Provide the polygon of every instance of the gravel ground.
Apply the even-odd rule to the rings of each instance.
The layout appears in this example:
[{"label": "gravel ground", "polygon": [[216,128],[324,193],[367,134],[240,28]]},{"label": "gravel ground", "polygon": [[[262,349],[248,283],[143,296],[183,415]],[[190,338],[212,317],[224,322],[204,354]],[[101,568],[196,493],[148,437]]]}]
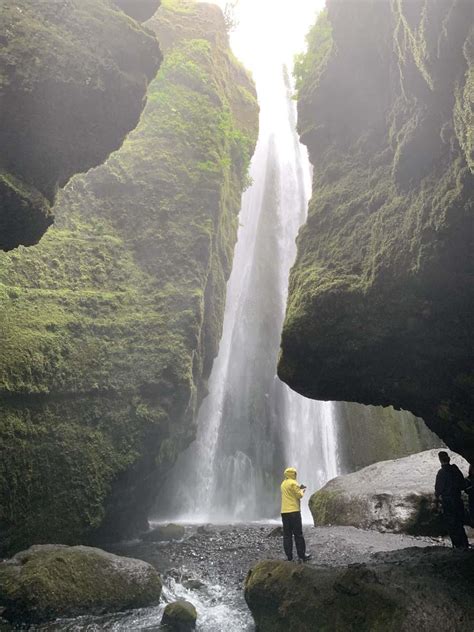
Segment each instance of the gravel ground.
[{"label": "gravel ground", "polygon": [[[186,535],[182,541],[165,543],[131,542],[109,548],[114,552],[143,559],[153,564],[164,577],[171,576],[178,580],[196,579],[206,583],[217,583],[230,588],[241,588],[249,569],[257,562],[264,559],[285,559],[282,547],[282,537],[277,524],[236,524],[227,526],[186,526]],[[304,530],[308,552],[312,554],[311,564],[335,566],[366,561],[375,553],[413,547],[424,547],[448,543],[441,539],[425,538],[371,531],[364,531],[351,527],[319,527],[305,526]]]}]

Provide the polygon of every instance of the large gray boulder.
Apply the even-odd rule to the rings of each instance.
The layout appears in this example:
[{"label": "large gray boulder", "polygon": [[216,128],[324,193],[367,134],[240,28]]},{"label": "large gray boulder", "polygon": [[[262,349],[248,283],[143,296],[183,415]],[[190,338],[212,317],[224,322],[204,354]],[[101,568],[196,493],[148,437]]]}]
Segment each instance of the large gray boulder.
[{"label": "large gray boulder", "polygon": [[453,632],[466,632],[474,629],[474,602],[471,597],[474,583],[474,552],[456,552],[436,546],[424,549],[412,548],[395,552],[376,554],[369,563],[335,567],[317,567],[273,560],[260,562],[249,572],[245,587],[245,598],[260,632],[403,632],[441,630]]},{"label": "large gray boulder", "polygon": [[[353,526],[364,529],[372,529],[417,535],[430,535],[437,536],[445,533],[441,516],[434,507],[434,486],[436,474],[439,469],[438,450],[430,450],[400,459],[380,462],[353,473],[335,478],[310,498],[309,505],[316,526],[333,525]],[[458,465],[463,472],[467,475],[468,463],[459,455],[452,455],[452,462]]]},{"label": "large gray boulder", "polygon": [[17,554],[12,558],[0,564],[0,606],[5,609],[3,616],[11,620],[25,622],[40,622],[62,617],[72,617],[88,614],[99,614],[145,607],[159,603],[163,583],[156,570],[149,564],[140,560],[116,556],[99,549],[81,546],[71,547],[59,545],[37,545]]}]

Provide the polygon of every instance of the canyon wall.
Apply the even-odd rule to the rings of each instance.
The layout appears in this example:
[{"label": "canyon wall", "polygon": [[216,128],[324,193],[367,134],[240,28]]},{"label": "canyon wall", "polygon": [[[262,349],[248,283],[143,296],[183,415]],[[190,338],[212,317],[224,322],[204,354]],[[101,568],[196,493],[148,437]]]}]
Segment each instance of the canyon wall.
[{"label": "canyon wall", "polygon": [[[35,245],[54,220],[53,205],[58,187],[64,186],[72,175],[101,164],[111,152],[119,148],[128,132],[136,126],[144,105],[147,85],[156,74],[161,58],[158,42],[152,34],[117,8],[130,9],[124,0],[117,0],[116,5],[108,0],[17,0],[2,3],[0,13],[0,250],[10,250],[20,245]],[[159,0],[137,0],[131,13],[138,18],[150,17],[159,5]]]},{"label": "canyon wall", "polygon": [[0,254],[0,419],[0,533],[5,548],[16,550],[33,543],[53,542],[70,543],[129,537],[146,528],[147,513],[164,473],[195,436],[194,420],[220,340],[227,279],[230,273],[242,192],[247,184],[247,170],[257,137],[258,109],[253,82],[231,53],[222,13],[216,6],[183,1],[167,0],[146,27],[157,35],[165,56],[159,72],[149,89],[147,104],[139,125],[106,164],[72,180],[58,198],[56,223],[37,246]]},{"label": "canyon wall", "polygon": [[291,274],[286,320],[283,332],[279,376],[295,390],[310,398],[399,407],[420,417],[453,449],[474,461],[473,386],[473,199],[474,183],[473,126],[474,36],[472,3],[466,0],[369,0],[355,3],[349,0],[330,0],[308,37],[309,51],[297,61],[299,131],[314,166],[314,192],[307,221],[298,238],[298,257]]},{"label": "canyon wall", "polygon": [[443,444],[439,438],[429,430],[423,420],[417,418],[407,411],[396,411],[391,407],[384,407],[364,406],[356,403],[336,402],[334,408],[337,421],[337,453],[340,473],[343,474],[356,471],[377,462],[400,458],[436,447],[442,448]]}]

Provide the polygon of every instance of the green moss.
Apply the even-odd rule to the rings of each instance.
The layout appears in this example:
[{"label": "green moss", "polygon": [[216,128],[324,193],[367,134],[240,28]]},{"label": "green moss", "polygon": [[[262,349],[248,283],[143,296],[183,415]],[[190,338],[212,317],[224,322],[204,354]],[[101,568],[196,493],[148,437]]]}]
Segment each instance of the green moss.
[{"label": "green moss", "polygon": [[[9,473],[0,496],[0,507],[5,507],[7,533],[14,534],[14,547],[40,541],[76,542],[91,537],[98,527],[114,539],[144,529],[147,512],[155,492],[157,477],[171,466],[179,451],[192,440],[194,414],[202,396],[221,334],[226,281],[230,272],[240,200],[257,131],[257,108],[253,86],[245,72],[231,58],[220,12],[215,8],[196,4],[188,13],[164,8],[148,24],[160,38],[170,42],[164,62],[149,90],[149,99],[139,126],[105,165],[73,180],[59,197],[56,225],[37,247],[0,256],[0,297],[3,319],[0,331],[0,398],[25,439],[19,442],[5,429],[1,459]],[[12,479],[21,480],[20,463],[30,462],[33,473],[12,501],[7,491]],[[220,39],[202,29],[204,24],[214,24]],[[38,511],[25,514],[32,498]],[[49,462],[40,454],[58,455]],[[34,448],[35,431],[40,438]]]},{"label": "green moss", "polygon": [[377,462],[399,458],[436,447],[441,447],[442,443],[437,436],[430,432],[422,420],[416,418],[406,411],[396,411],[391,407],[383,408],[347,403],[336,403],[336,413],[338,421],[338,454],[340,461],[344,466],[345,472],[355,471]]},{"label": "green moss", "polygon": [[35,547],[21,553],[6,563],[0,564],[0,603],[5,610],[3,614],[16,622],[40,622],[52,619],[104,613],[156,605],[160,597],[162,586],[160,579],[154,568],[144,562],[117,557],[97,549],[82,547],[53,546]]},{"label": "green moss", "polygon": [[[313,516],[315,526],[326,525],[333,523],[331,517],[335,515],[334,506],[337,505],[337,499],[343,493],[339,492],[332,492],[323,489],[312,495],[310,499],[310,509]],[[339,521],[339,514],[338,516],[338,524],[342,524],[344,523]],[[342,521],[342,516],[340,518]]]},{"label": "green moss", "polygon": [[307,45],[307,52],[298,55],[295,59],[294,70],[294,74],[296,81],[296,89],[299,91],[303,89],[316,89],[320,78],[323,73],[331,52],[333,44],[331,23],[328,18],[327,10],[322,10],[315,24],[309,32],[306,39]]},{"label": "green moss", "polygon": [[376,574],[366,569],[364,565],[354,565],[348,569],[339,569],[315,568],[308,565],[296,566],[287,562],[263,561],[258,564],[250,571],[245,583],[245,598],[259,630],[263,632],[300,632],[314,630],[316,620],[320,632],[355,632],[360,629],[372,632],[397,631],[404,617],[403,600],[399,596],[394,598],[390,591],[379,582]]}]

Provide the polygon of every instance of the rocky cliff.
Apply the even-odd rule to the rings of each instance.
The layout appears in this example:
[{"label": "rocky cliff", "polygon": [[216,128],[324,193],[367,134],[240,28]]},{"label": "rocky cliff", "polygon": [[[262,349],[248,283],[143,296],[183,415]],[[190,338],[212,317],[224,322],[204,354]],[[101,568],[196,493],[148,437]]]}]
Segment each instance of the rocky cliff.
[{"label": "rocky cliff", "polygon": [[166,58],[149,90],[148,102],[139,126],[106,164],[71,181],[59,198],[56,224],[36,247],[0,255],[0,299],[3,318],[0,333],[0,521],[2,534],[11,549],[51,541],[68,544],[102,537],[119,538],[145,528],[148,509],[164,472],[194,436],[194,414],[202,396],[220,338],[226,288],[236,236],[241,194],[247,182],[247,169],[257,136],[258,110],[252,81],[230,52],[222,13],[216,6],[167,0],[147,26],[158,35]]},{"label": "rocky cliff", "polygon": [[360,4],[347,0],[328,0],[326,9],[309,35],[309,53],[298,60],[299,131],[314,166],[314,192],[307,222],[298,239],[298,257],[292,273],[279,372],[280,377],[297,391],[312,398],[401,407],[419,416],[452,448],[474,461],[473,386],[473,223],[474,159],[472,146],[474,59],[474,36],[472,4],[469,0],[371,0]]},{"label": "rocky cliff", "polygon": [[[143,107],[147,84],[156,74],[161,58],[158,42],[151,32],[142,28],[108,0],[17,0],[2,3],[0,13],[0,250],[9,250],[21,244],[30,245],[37,243],[53,220],[52,207],[58,187],[64,186],[71,176],[102,163],[112,151],[120,146],[126,134],[136,126]],[[159,4],[158,0],[137,0],[131,13],[137,17],[149,17]],[[125,0],[117,0],[117,4],[127,11]]]},{"label": "rocky cliff", "polygon": [[407,411],[396,411],[391,407],[383,408],[343,402],[338,402],[334,404],[337,421],[337,449],[340,473],[346,473],[353,472],[377,462],[404,457],[412,454],[443,445],[439,438],[429,430],[422,420],[415,417]]}]

